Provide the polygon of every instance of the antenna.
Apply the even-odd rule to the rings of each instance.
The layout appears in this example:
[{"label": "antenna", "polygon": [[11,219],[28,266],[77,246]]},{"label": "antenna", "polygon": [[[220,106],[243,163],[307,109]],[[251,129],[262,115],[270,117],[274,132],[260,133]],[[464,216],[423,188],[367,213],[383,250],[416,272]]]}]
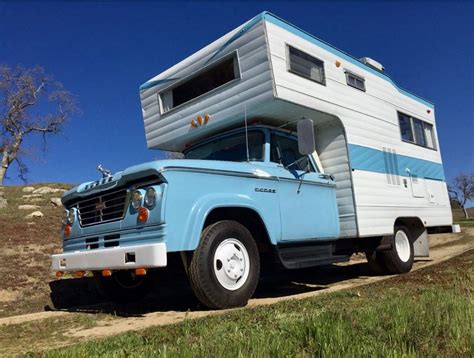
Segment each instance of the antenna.
[{"label": "antenna", "polygon": [[245,104],[244,102],[244,116],[245,130],[246,146],[247,162],[249,162],[249,152],[248,135],[247,118],[246,102]]}]

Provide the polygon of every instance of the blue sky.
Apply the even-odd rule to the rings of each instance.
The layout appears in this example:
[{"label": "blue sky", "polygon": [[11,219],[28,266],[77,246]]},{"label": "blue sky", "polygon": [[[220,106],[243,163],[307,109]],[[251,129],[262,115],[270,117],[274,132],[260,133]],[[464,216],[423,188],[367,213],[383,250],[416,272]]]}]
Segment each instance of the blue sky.
[{"label": "blue sky", "polygon": [[[474,2],[419,3],[335,2],[244,2],[240,3],[218,2],[158,2],[52,3],[0,2],[0,62],[13,66],[19,63],[25,66],[41,65],[77,97],[83,114],[69,122],[63,134],[49,138],[47,152],[43,154],[38,137],[26,142],[34,156],[25,159],[30,169],[29,182],[57,182],[78,183],[99,178],[95,168],[99,162],[116,172],[131,165],[161,157],[161,151],[146,149],[138,89],[139,85],[264,10],[268,10],[356,57],[369,56],[383,63],[388,74],[401,86],[435,103],[438,132],[448,181],[460,172],[474,172],[474,108]],[[15,170],[10,170],[8,184],[19,184]]]}]

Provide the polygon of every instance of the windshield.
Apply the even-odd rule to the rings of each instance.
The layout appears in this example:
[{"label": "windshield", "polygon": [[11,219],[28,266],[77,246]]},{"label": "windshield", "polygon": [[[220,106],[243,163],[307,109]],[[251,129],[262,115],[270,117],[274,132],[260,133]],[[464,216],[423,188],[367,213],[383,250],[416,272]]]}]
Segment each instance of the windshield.
[{"label": "windshield", "polygon": [[[184,153],[186,159],[191,159],[214,160],[225,161],[242,162],[247,161],[246,139],[245,132],[239,133],[219,138],[209,142],[193,147]],[[249,161],[264,161],[264,148],[265,138],[263,132],[254,130],[248,132],[248,143]]]}]

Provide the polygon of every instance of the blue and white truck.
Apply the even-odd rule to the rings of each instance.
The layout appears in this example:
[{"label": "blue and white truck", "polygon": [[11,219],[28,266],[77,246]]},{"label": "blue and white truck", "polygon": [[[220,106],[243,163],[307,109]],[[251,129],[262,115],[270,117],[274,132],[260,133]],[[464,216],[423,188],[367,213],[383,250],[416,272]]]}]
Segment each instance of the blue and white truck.
[{"label": "blue and white truck", "polygon": [[62,200],[66,210],[63,228],[64,253],[52,256],[52,268],[60,276],[67,271],[79,275],[92,270],[102,292],[116,300],[136,299],[145,295],[151,284],[151,277],[166,269],[170,255],[180,256],[194,293],[203,304],[211,308],[225,308],[245,305],[258,285],[261,260],[272,256],[287,269],[316,266],[347,260],[356,252],[365,252],[370,266],[379,272],[404,273],[411,269],[415,255],[428,256],[427,229],[452,227],[452,218],[436,129],[433,104],[401,88],[388,76],[380,63],[367,57],[357,59],[268,12],[264,12],[143,84],[140,94],[148,148],[182,153],[183,159],[162,160],[136,165],[112,175],[101,167],[102,179],[81,184],[65,193]]}]

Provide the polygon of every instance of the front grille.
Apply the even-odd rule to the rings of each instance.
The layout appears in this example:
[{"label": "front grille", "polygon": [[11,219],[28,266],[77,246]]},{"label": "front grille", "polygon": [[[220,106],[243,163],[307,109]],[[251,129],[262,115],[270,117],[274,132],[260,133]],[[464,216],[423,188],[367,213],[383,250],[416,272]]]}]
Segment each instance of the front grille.
[{"label": "front grille", "polygon": [[91,198],[78,202],[76,206],[78,211],[78,216],[81,226],[90,226],[122,219],[124,217],[127,200],[127,189],[118,191]]}]

